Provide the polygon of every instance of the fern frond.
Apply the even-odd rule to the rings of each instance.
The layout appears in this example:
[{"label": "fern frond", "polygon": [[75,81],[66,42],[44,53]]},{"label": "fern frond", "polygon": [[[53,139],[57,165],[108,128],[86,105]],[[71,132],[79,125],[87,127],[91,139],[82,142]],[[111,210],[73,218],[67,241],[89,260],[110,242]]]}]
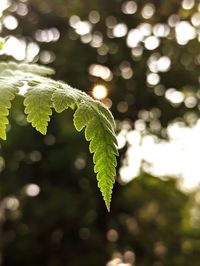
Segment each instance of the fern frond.
[{"label": "fern frond", "polygon": [[84,93],[78,90],[74,89],[69,86],[61,83],[59,89],[54,91],[52,99],[54,108],[57,112],[61,112],[70,107],[73,109],[75,105],[77,108],[74,115],[74,124],[77,131],[81,131],[85,127],[85,134],[86,140],[90,141],[89,149],[91,153],[94,153],[93,160],[95,165],[94,170],[97,175],[98,185],[101,191],[108,210],[110,209],[110,205],[113,186],[115,181],[114,177],[116,176],[116,170],[115,170],[117,163],[116,156],[119,154],[116,147],[117,143],[115,133],[115,123],[112,115],[108,109],[104,105],[97,101],[95,101],[90,97]]},{"label": "fern frond", "polygon": [[[115,181],[114,177],[116,176],[116,164],[117,166],[116,156],[118,153],[116,146],[117,144],[113,126],[115,125],[109,123],[110,118],[112,121],[112,116],[108,110],[102,105],[98,102],[91,100],[86,102],[82,101],[79,105],[74,115],[74,124],[77,130],[80,131],[85,127],[85,134],[86,140],[90,141],[90,152],[95,154],[93,156],[94,165],[95,163],[94,171],[97,175],[98,185],[101,191],[108,210],[110,210],[110,205],[113,186]],[[107,115],[106,117],[104,113]]]},{"label": "fern frond", "polygon": [[6,139],[6,126],[8,123],[9,108],[11,107],[11,101],[19,89],[25,85],[28,89],[24,96],[25,113],[27,114],[27,120],[34,127],[43,134],[46,134],[48,125],[53,107],[59,113],[63,112],[66,108],[76,109],[74,115],[74,125],[78,132],[85,128],[85,139],[90,142],[89,147],[90,152],[93,153],[94,171],[97,175],[98,185],[101,191],[108,210],[110,209],[110,204],[113,186],[115,181],[117,160],[116,157],[118,155],[116,138],[115,133],[115,123],[112,115],[108,109],[101,103],[94,100],[84,92],[73,88],[66,84],[59,81],[55,81],[50,78],[43,76],[53,74],[53,69],[30,64],[17,64],[12,62],[6,63],[1,62],[0,65],[0,138]]},{"label": "fern frond", "polygon": [[27,115],[27,121],[31,123],[33,127],[34,127],[43,134],[46,134],[48,123],[50,121],[50,117],[52,113],[51,106],[52,108],[52,103],[51,99],[54,88],[54,81],[49,78],[42,77],[54,73],[53,69],[37,65],[38,64],[28,64],[22,63],[18,64],[13,62],[0,62],[0,76],[2,80],[9,82],[9,86],[19,88],[25,85],[28,91],[25,95],[24,106],[25,104],[25,112]]},{"label": "fern frond", "polygon": [[74,89],[70,86],[69,85],[58,82],[57,85],[58,85],[57,88],[53,94],[52,98],[53,106],[56,111],[56,112],[60,113],[70,107],[70,108],[74,109],[79,97],[78,96],[77,90]]},{"label": "fern frond", "polygon": [[11,102],[14,98],[16,93],[17,93],[17,89],[11,84],[8,82],[7,82],[0,80],[0,138],[3,138],[1,139],[6,140],[6,128],[9,123],[8,117],[9,113],[9,109],[11,108]]},{"label": "fern frond", "polygon": [[1,37],[0,38],[0,50],[2,50],[4,46],[5,42],[5,39]]},{"label": "fern frond", "polygon": [[37,75],[44,76],[52,75],[55,73],[53,69],[48,67],[40,66],[36,64],[17,63],[14,62],[0,62],[0,74],[6,70],[15,71],[20,71],[24,73],[32,73]]},{"label": "fern frond", "polygon": [[50,117],[52,114],[52,102],[51,100],[53,92],[54,91],[52,87],[49,88],[45,86],[47,84],[38,84],[32,88],[28,90],[28,91],[25,95],[24,106],[25,104],[25,112],[28,116],[27,117],[27,121],[32,124],[33,127],[44,135],[46,134],[47,130],[48,122],[50,121]]}]

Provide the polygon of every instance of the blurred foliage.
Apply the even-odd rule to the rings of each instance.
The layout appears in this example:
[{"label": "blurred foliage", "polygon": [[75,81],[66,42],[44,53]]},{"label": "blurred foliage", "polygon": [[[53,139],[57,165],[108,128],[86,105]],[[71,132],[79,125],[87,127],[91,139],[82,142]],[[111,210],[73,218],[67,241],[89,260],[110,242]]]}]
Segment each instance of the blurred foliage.
[{"label": "blurred foliage", "polygon": [[[130,183],[123,186],[119,176],[114,192],[111,214],[107,214],[100,197],[95,196],[98,192],[92,169],[92,160],[82,134],[77,134],[71,124],[72,114],[68,112],[54,116],[46,137],[40,136],[26,123],[22,108],[22,99],[19,95],[11,115],[11,130],[9,129],[7,142],[1,144],[0,171],[0,244],[2,256],[2,265],[41,266],[85,265],[90,266],[114,265],[159,266],[198,266],[200,258],[200,231],[199,190],[192,195],[180,191],[175,180],[169,178],[163,179],[156,178],[144,173]],[[121,122],[127,121],[128,125],[144,134],[150,132],[165,139],[166,128],[174,119],[191,126],[195,124],[199,115],[199,82],[200,48],[199,44],[200,10],[199,2],[190,0],[151,1],[89,0],[82,1],[76,0],[34,0],[24,1],[0,1],[0,6],[7,2],[1,21],[2,37],[10,35],[1,53],[1,60],[14,57],[18,61],[37,62],[56,68],[56,78],[66,81],[73,86],[92,94],[95,84],[101,84],[107,87],[108,96],[102,101],[109,105],[120,127]],[[121,149],[121,163],[125,155],[128,144]],[[9,50],[8,43],[13,44],[14,49]]]}]

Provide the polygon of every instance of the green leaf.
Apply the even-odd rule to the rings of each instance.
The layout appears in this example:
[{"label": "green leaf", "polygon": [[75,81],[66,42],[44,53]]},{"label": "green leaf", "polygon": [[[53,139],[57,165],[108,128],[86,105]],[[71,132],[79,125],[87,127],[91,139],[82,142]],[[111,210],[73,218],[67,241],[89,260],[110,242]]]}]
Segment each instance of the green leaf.
[{"label": "green leaf", "polygon": [[52,114],[52,104],[51,97],[52,99],[53,90],[52,88],[48,88],[44,85],[43,84],[39,84],[28,90],[28,91],[25,95],[24,105],[26,106],[25,111],[25,112],[28,116],[27,117],[27,121],[31,123],[34,128],[40,132],[45,135],[47,131],[48,122],[50,121],[50,117]]},{"label": "green leaf", "polygon": [[63,111],[69,107],[76,105],[77,109],[74,115],[74,124],[77,131],[81,131],[85,127],[85,134],[86,140],[90,141],[90,152],[94,153],[93,160],[95,164],[94,170],[97,175],[98,185],[101,191],[108,210],[110,210],[110,205],[113,186],[115,180],[116,172],[115,168],[117,164],[116,156],[118,153],[116,146],[117,142],[114,130],[115,126],[114,120],[112,115],[108,109],[104,105],[99,102],[94,100],[85,94],[78,91],[74,89],[69,86],[64,85],[53,93],[52,99],[55,110],[59,113]]},{"label": "green leaf", "polygon": [[85,139],[90,142],[89,149],[92,154],[93,152],[94,171],[97,175],[98,186],[100,189],[108,210],[110,210],[110,205],[113,186],[115,181],[117,161],[115,156],[118,156],[117,144],[115,132],[115,124],[113,116],[107,108],[101,103],[93,99],[82,91],[75,89],[66,84],[59,81],[55,81],[50,78],[44,76],[55,73],[52,69],[32,64],[19,64],[11,62],[0,62],[0,138],[6,139],[6,128],[8,121],[9,108],[11,107],[11,101],[20,88],[28,88],[24,96],[25,113],[27,114],[27,121],[31,123],[34,128],[43,134],[46,134],[48,125],[53,107],[59,113],[63,112],[66,108],[76,109],[74,115],[74,125],[78,132],[85,128]]},{"label": "green leaf", "polygon": [[[98,186],[101,191],[108,210],[110,210],[110,205],[112,193],[113,185],[115,181],[116,172],[115,168],[117,163],[116,156],[118,153],[116,146],[116,139],[115,134],[113,130],[114,125],[111,113],[101,104],[91,100],[90,102],[81,102],[78,107],[74,115],[74,124],[77,130],[79,131],[85,128],[85,136],[88,141],[90,141],[90,152],[94,153],[93,158],[95,165],[94,170],[97,174]],[[110,120],[113,123],[109,123]]]},{"label": "green leaf", "polygon": [[70,108],[74,109],[74,107],[78,99],[78,96],[75,89],[74,89],[70,86],[66,84],[58,83],[58,84],[57,88],[53,94],[52,98],[53,104],[54,109],[55,107],[56,112],[60,113],[64,111],[66,109],[70,107]]},{"label": "green leaf", "polygon": [[11,108],[11,102],[14,98],[17,91],[12,85],[12,84],[7,83],[4,81],[0,80],[0,138],[4,140],[6,140],[6,128],[9,123],[8,117],[9,113],[9,109]]},{"label": "green leaf", "polygon": [[6,71],[4,70],[20,71],[24,73],[30,73],[38,75],[43,76],[51,75],[55,73],[53,69],[48,67],[40,66],[36,64],[17,63],[14,62],[0,62],[0,73]]},{"label": "green leaf", "polygon": [[4,46],[5,42],[5,39],[0,37],[0,50],[2,50]]}]

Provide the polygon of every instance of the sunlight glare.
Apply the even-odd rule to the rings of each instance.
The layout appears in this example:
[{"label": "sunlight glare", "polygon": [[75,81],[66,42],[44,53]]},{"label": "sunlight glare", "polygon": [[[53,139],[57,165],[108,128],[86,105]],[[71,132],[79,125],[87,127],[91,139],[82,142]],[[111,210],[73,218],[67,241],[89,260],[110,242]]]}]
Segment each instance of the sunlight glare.
[{"label": "sunlight glare", "polygon": [[113,77],[113,75],[111,71],[108,67],[102,65],[96,64],[92,64],[91,66],[90,64],[89,71],[90,75],[97,77],[99,77],[105,80],[106,81],[111,81]]},{"label": "sunlight glare", "polygon": [[176,37],[177,41],[180,45],[184,45],[188,43],[188,42],[196,37],[196,33],[195,29],[189,22],[185,21],[182,21],[178,23],[175,28],[176,33]]},{"label": "sunlight glare", "polygon": [[92,26],[90,22],[86,21],[78,21],[75,26],[75,30],[77,34],[82,35],[89,34],[91,32]]},{"label": "sunlight glare", "polygon": [[[131,141],[129,141],[129,147],[125,158],[120,170],[120,178],[124,183],[129,182],[138,175],[142,162],[146,162],[145,170],[156,176],[171,176],[179,180],[180,188],[187,192],[194,189],[200,184],[199,173],[200,172],[199,157],[196,152],[200,150],[200,141],[199,137],[200,133],[200,118],[194,127],[189,128],[178,122],[171,123],[168,127],[167,130],[169,137],[169,141],[161,140],[152,135],[141,136],[141,133],[137,132],[140,136],[139,139],[134,133],[131,137]],[[134,134],[136,138],[134,139]]]},{"label": "sunlight glare", "polygon": [[183,9],[188,10],[192,9],[195,3],[195,1],[193,0],[183,0],[182,3],[182,5]]},{"label": "sunlight glare", "polygon": [[170,101],[171,103],[176,104],[180,104],[184,101],[184,97],[185,98],[183,93],[173,88],[169,88],[166,92],[165,95],[166,99]]},{"label": "sunlight glare", "polygon": [[147,76],[147,80],[148,84],[153,86],[157,85],[160,81],[160,76],[158,74],[154,73],[149,73]]},{"label": "sunlight glare", "polygon": [[122,4],[122,12],[125,14],[129,15],[134,14],[137,10],[137,6],[136,2],[132,1],[128,1]]},{"label": "sunlight glare", "polygon": [[143,18],[148,19],[149,19],[154,15],[155,11],[155,6],[151,3],[149,3],[145,5],[142,10],[142,14]]},{"label": "sunlight glare", "polygon": [[0,16],[2,16],[3,11],[7,9],[11,4],[11,1],[9,0],[0,0],[1,1],[0,8]]},{"label": "sunlight glare", "polygon": [[150,50],[154,50],[155,49],[159,46],[160,42],[159,38],[158,38],[155,36],[150,36],[146,38],[144,43],[146,48],[146,49]]},{"label": "sunlight glare", "polygon": [[160,57],[157,63],[157,65],[158,71],[162,72],[166,72],[170,69],[171,63],[171,62],[170,58],[166,56],[161,56],[163,57]]},{"label": "sunlight glare", "polygon": [[95,85],[92,91],[92,94],[95,99],[101,100],[105,98],[108,94],[108,92],[107,88],[103,85],[102,85],[98,84],[100,85]]},{"label": "sunlight glare", "polygon": [[18,21],[14,16],[10,15],[6,16],[3,20],[3,23],[6,28],[10,30],[12,30],[16,29],[18,25]]},{"label": "sunlight glare", "polygon": [[27,186],[26,184],[25,191],[26,195],[32,197],[33,197],[37,196],[40,192],[40,187],[38,185],[34,184],[28,184]]},{"label": "sunlight glare", "polygon": [[122,23],[118,23],[120,24],[115,25],[113,29],[113,34],[114,36],[119,38],[125,36],[127,33],[127,29],[128,31],[126,24]]},{"label": "sunlight glare", "polygon": [[144,36],[142,34],[140,30],[136,29],[131,29],[128,34],[127,39],[127,46],[131,48],[137,47],[139,43],[143,40]]},{"label": "sunlight glare", "polygon": [[[7,41],[6,41],[4,46],[2,50],[2,54],[3,53],[7,55],[13,56],[16,60],[20,60],[18,61],[24,60],[26,53],[26,44],[24,40],[17,39],[16,37],[12,36],[10,36]],[[17,54],[16,52],[17,50]]]},{"label": "sunlight glare", "polygon": [[4,203],[7,209],[14,211],[18,209],[20,205],[20,203],[18,199],[16,197],[12,196],[10,197],[8,197],[4,199]]}]

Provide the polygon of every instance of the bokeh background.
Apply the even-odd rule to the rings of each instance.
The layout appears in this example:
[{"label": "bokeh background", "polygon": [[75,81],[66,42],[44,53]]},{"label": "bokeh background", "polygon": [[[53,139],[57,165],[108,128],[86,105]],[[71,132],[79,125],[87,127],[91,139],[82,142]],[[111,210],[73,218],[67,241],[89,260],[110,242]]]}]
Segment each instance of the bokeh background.
[{"label": "bokeh background", "polygon": [[110,213],[107,212],[96,184],[91,155],[83,135],[74,130],[71,111],[67,111],[59,115],[54,113],[46,136],[42,136],[27,123],[23,110],[23,97],[19,96],[14,101],[10,116],[7,142],[0,142],[0,266],[7,266],[137,266],[199,266],[200,256],[200,166],[199,162],[200,144],[200,0],[129,0],[0,0],[0,27],[1,37],[7,37],[4,48],[0,52],[0,60],[11,60],[42,64],[55,68],[56,72],[55,79],[62,80],[104,102],[113,113],[116,120],[119,151],[118,168]]}]

